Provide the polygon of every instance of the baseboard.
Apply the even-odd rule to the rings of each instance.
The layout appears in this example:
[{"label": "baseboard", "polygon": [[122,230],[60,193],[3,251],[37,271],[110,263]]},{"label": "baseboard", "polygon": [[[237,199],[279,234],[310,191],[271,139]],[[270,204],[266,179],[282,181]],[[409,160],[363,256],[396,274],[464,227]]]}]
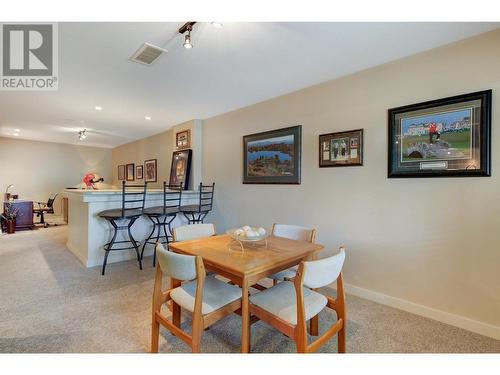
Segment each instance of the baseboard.
[{"label": "baseboard", "polygon": [[376,302],[385,305],[438,321],[447,324],[461,328],[469,331],[500,340],[500,327],[492,325],[471,319],[439,310],[398,298],[349,284],[345,284],[346,293],[350,294]]}]

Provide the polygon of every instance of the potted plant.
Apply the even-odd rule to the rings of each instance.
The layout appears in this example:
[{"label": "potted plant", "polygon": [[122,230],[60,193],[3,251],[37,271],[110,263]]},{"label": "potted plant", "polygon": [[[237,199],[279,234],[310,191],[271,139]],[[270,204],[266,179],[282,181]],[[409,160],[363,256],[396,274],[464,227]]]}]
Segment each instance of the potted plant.
[{"label": "potted plant", "polygon": [[15,207],[11,204],[13,203],[6,202],[4,205],[4,211],[1,215],[0,213],[1,218],[5,221],[6,226],[6,230],[8,234],[12,234],[15,233],[16,224],[16,220],[18,213],[19,209],[13,208]]}]

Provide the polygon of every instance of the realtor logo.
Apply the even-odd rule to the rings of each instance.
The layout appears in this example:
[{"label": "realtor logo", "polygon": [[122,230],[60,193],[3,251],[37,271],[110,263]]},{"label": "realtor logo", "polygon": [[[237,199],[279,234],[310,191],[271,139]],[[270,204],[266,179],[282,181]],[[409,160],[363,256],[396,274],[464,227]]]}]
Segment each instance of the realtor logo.
[{"label": "realtor logo", "polygon": [[57,40],[57,24],[1,24],[1,65],[0,90],[17,91],[21,90],[28,91],[58,90],[58,80],[57,73],[58,67]]}]

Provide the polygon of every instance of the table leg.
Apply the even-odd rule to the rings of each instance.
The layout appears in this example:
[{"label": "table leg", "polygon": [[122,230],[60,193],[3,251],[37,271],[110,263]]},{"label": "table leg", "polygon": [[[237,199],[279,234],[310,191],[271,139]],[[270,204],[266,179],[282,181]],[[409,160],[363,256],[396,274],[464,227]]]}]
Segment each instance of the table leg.
[{"label": "table leg", "polygon": [[242,286],[242,316],[241,314],[242,322],[242,330],[241,353],[249,353],[250,349],[250,322],[249,299],[249,291],[248,284],[245,279]]},{"label": "table leg", "polygon": [[[180,327],[181,323],[181,307],[176,303],[172,300],[171,299],[172,307],[172,322],[175,326]],[[171,288],[175,288],[180,286],[181,282],[178,280],[171,278],[170,282]]]}]

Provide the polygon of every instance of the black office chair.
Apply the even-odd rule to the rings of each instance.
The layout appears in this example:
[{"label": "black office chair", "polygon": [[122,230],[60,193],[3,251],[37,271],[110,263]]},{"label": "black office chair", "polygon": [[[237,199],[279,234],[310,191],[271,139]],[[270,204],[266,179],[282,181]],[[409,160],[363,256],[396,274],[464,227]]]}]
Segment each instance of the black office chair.
[{"label": "black office chair", "polygon": [[[142,216],[144,207],[147,187],[147,182],[143,185],[126,185],[124,180],[122,183],[122,208],[106,210],[99,213],[98,216],[107,220],[113,226],[114,232],[111,241],[104,245],[105,255],[102,268],[102,275],[104,275],[108,256],[110,251],[130,250],[135,249],[140,268],[142,271],[142,263],[139,251],[140,243],[134,239],[131,233],[131,228],[135,221]],[[116,241],[117,233],[121,230],[127,230],[129,240]],[[133,246],[114,248],[113,246],[117,244],[130,244]],[[117,225],[119,221],[127,223],[124,225]]]},{"label": "black office chair", "polygon": [[197,204],[185,205],[180,207],[180,210],[188,221],[189,224],[202,223],[204,219],[207,215],[212,209],[215,184],[209,185],[203,185],[201,182],[199,185],[199,203]]},{"label": "black office chair", "polygon": [[54,214],[54,204],[55,200],[58,195],[59,194],[56,194],[51,197],[50,197],[46,203],[44,202],[35,202],[33,203],[38,205],[38,207],[33,207],[33,214],[36,214],[40,219],[39,224],[43,224],[46,229],[48,227],[48,223],[45,222],[45,214]]},{"label": "black office chair", "polygon": [[[182,197],[182,184],[176,185],[168,185],[164,180],[163,187],[164,204],[161,206],[150,207],[144,209],[144,213],[153,224],[153,229],[143,245],[141,253],[141,260],[143,256],[146,244],[156,245],[161,239],[166,239],[161,244],[168,244],[172,238],[172,231],[171,224],[179,211]],[[153,267],[155,267],[156,261],[156,251],[153,251]],[[163,227],[163,235],[160,234]],[[155,231],[157,231],[156,237],[154,235]]]}]

